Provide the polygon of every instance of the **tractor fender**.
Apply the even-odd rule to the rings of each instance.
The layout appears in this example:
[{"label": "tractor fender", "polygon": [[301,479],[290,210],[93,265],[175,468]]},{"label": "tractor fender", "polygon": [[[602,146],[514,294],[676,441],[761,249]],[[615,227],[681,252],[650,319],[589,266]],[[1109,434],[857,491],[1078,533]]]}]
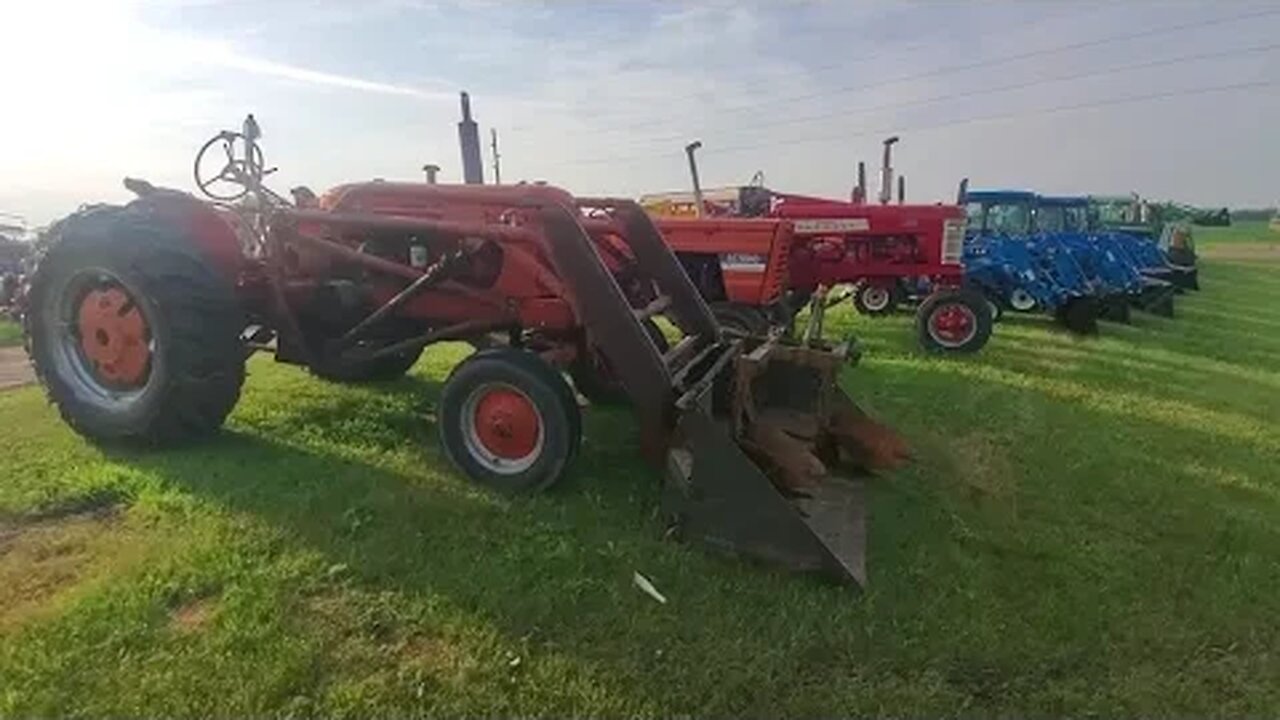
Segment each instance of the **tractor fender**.
[{"label": "tractor fender", "polygon": [[192,239],[204,257],[225,277],[233,284],[240,273],[245,261],[240,234],[249,230],[241,227],[239,218],[229,211],[221,211],[206,203],[184,193],[157,192],[137,199],[129,204],[130,208],[143,212],[172,226]]}]

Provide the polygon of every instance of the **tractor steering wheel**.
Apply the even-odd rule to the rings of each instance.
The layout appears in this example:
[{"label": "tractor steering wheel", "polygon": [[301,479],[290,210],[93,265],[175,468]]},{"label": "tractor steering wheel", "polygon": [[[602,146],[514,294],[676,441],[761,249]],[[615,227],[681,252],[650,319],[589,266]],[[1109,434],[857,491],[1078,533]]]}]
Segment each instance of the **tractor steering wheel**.
[{"label": "tractor steering wheel", "polygon": [[[198,152],[193,167],[195,182],[200,190],[213,199],[230,202],[241,198],[252,188],[260,185],[265,174],[263,152],[256,142],[248,143],[244,134],[230,131],[222,131],[207,141]],[[212,172],[220,161],[222,166],[216,173]],[[221,146],[221,156],[214,150],[215,146]]]}]

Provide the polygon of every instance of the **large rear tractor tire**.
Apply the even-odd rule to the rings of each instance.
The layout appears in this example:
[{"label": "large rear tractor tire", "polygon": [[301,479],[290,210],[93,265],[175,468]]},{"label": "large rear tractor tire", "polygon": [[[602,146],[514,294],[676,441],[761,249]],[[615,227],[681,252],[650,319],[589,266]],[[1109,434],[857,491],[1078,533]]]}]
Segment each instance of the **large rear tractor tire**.
[{"label": "large rear tractor tire", "polygon": [[578,408],[563,378],[542,359],[526,351],[502,348],[477,353],[456,367],[443,388],[437,416],[441,444],[452,463],[476,484],[505,493],[537,492],[561,479],[570,460],[575,456],[581,440],[581,421]]},{"label": "large rear tractor tire", "polygon": [[27,346],[39,378],[65,421],[77,432],[92,440],[170,444],[206,435],[218,429],[237,402],[244,377],[245,350],[239,336],[246,322],[231,281],[220,274],[182,230],[136,209],[111,207],[92,209],[66,219],[55,228],[53,242],[32,276],[26,323]]},{"label": "large rear tractor tire", "polygon": [[[577,390],[593,404],[602,405],[621,405],[629,402],[629,397],[604,356],[597,352],[582,352],[570,367],[570,372]],[[646,318],[641,323],[660,354],[669,351],[669,343],[662,331],[652,319]]]},{"label": "large rear tractor tire", "polygon": [[892,315],[905,297],[901,287],[896,283],[889,286],[877,285],[864,280],[859,282],[854,286],[852,295],[853,305],[861,315],[875,317]]},{"label": "large rear tractor tire", "polygon": [[916,320],[918,338],[921,345],[927,352],[956,354],[977,352],[987,343],[992,332],[993,321],[991,306],[983,295],[973,290],[944,289],[935,291],[926,298],[917,309]]}]

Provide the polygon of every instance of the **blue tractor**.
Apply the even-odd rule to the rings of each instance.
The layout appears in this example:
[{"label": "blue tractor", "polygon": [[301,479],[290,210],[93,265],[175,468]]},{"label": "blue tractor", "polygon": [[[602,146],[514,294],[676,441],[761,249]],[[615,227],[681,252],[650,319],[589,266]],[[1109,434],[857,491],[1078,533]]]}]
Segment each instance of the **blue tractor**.
[{"label": "blue tractor", "polygon": [[1033,192],[1009,190],[967,190],[966,183],[961,184],[961,200],[966,209],[968,220],[964,256],[966,284],[982,292],[999,311],[1030,312],[1048,312],[1075,333],[1093,333],[1097,331],[1099,283],[1085,271],[1070,245],[1059,241],[1053,234],[1039,232],[1035,223],[1039,198]]},{"label": "blue tractor", "polygon": [[1176,207],[1166,204],[1150,204],[1135,194],[1128,196],[1089,196],[1091,226],[1096,229],[1114,232],[1129,240],[1131,250],[1143,265],[1144,274],[1171,282],[1181,290],[1199,290],[1197,260],[1192,230],[1192,223],[1178,213]]},{"label": "blue tractor", "polygon": [[1173,315],[1173,297],[1177,289],[1160,275],[1159,269],[1149,265],[1153,261],[1140,245],[1141,241],[1130,235],[1098,228],[1091,217],[1089,197],[1039,196],[1034,221],[1038,232],[1045,241],[1057,243],[1069,249],[1093,283],[1099,295],[1101,318],[1128,323],[1130,307],[1169,317]]}]

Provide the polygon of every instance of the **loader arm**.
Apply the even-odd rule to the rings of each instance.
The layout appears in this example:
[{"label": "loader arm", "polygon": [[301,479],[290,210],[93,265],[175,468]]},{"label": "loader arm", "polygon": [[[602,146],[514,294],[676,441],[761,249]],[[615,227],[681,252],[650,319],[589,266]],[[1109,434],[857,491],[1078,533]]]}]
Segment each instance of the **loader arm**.
[{"label": "loader arm", "polygon": [[[582,206],[605,212],[586,221],[570,207],[546,205],[540,213],[551,240],[551,261],[577,301],[577,311],[593,345],[606,357],[634,404],[641,426],[641,445],[646,459],[664,470],[663,513],[680,533],[723,551],[762,558],[796,570],[820,571],[857,585],[865,584],[865,512],[862,483],[838,467],[845,461],[867,468],[893,466],[905,459],[905,446],[895,433],[869,419],[839,388],[838,375],[849,359],[850,344],[829,345],[816,333],[803,342],[778,337],[726,340],[706,304],[648,215],[633,201],[599,199],[579,201]],[[625,242],[640,273],[655,284],[658,297],[649,304],[662,310],[684,333],[684,339],[668,352],[661,354],[637,320],[651,308],[634,308],[599,254],[591,233],[610,233]]]}]

